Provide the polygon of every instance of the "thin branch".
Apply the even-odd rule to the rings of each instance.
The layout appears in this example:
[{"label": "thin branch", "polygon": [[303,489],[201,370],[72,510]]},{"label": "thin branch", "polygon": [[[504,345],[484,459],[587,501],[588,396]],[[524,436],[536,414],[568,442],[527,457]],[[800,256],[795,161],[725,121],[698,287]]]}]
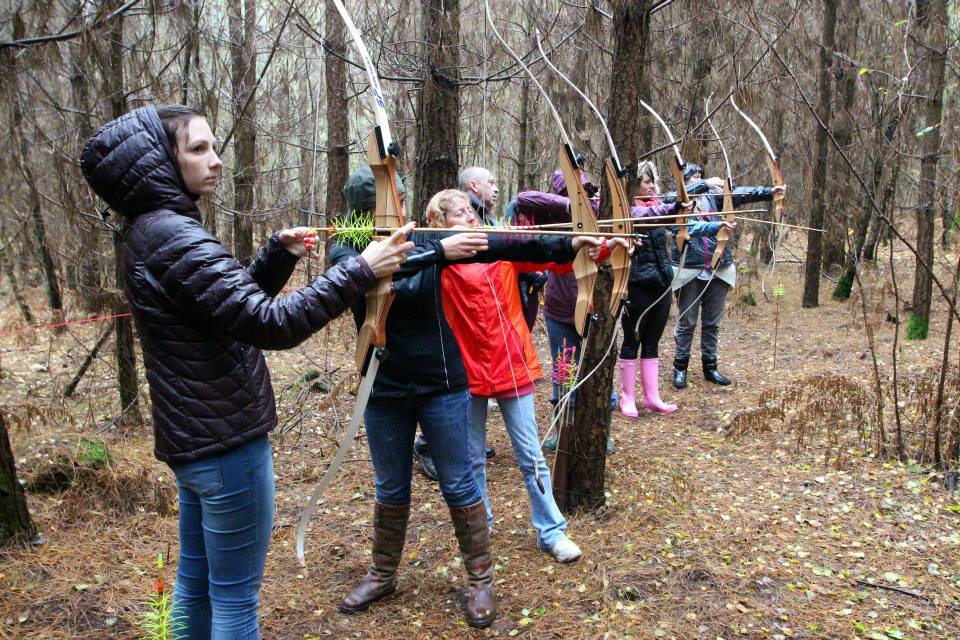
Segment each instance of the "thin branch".
[{"label": "thin branch", "polygon": [[78,37],[85,32],[98,29],[120,15],[126,12],[141,1],[139,0],[131,0],[102,19],[96,20],[90,24],[82,28],[71,32],[42,36],[38,36],[16,40],[0,42],[0,49],[9,48],[25,48],[39,44],[44,44],[50,42],[60,42]]}]

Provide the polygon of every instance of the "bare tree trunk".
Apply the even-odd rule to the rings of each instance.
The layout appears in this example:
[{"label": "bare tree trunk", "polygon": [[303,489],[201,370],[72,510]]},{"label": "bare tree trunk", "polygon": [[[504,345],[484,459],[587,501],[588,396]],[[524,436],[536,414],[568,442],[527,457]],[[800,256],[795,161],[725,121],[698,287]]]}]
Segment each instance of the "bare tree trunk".
[{"label": "bare tree trunk", "polygon": [[[87,189],[75,189],[71,173],[64,178],[63,190],[70,210],[68,214],[72,220],[79,242],[79,249],[75,255],[78,265],[76,283],[84,308],[91,312],[103,311],[104,303],[101,258],[102,253],[100,228],[94,220],[84,216],[84,211],[93,211],[93,204],[86,195]],[[74,110],[74,128],[80,146],[94,134],[89,115],[91,109],[90,84],[87,60],[90,49],[90,38],[85,33],[78,41],[70,46],[70,74],[71,94]],[[74,3],[73,14],[79,18],[83,13],[84,0],[78,0]]]},{"label": "bare tree trunk", "polygon": [[[824,0],[824,11],[819,59],[818,99],[817,112],[825,127],[829,127],[831,119],[832,85],[830,70],[835,41],[835,34],[838,0]],[[816,156],[812,182],[813,194],[809,225],[814,228],[823,228],[825,218],[828,153],[828,132],[818,125],[816,132]],[[823,234],[812,231],[808,233],[802,302],[803,308],[813,308],[819,306],[820,275],[823,261]]]},{"label": "bare tree trunk", "polygon": [[[327,164],[325,212],[333,215],[345,212],[347,205],[342,189],[348,177],[349,167],[348,147],[349,139],[349,128],[345,63],[343,59],[345,52],[345,29],[332,0],[326,0],[326,46],[325,65],[327,132]],[[326,226],[326,220],[320,220],[319,224]]]},{"label": "bare tree trunk", "polygon": [[18,541],[28,541],[36,535],[36,528],[31,518],[23,489],[17,478],[14,455],[11,446],[4,416],[0,412],[0,545]]},{"label": "bare tree trunk", "polygon": [[[42,210],[42,199],[31,167],[30,146],[28,142],[20,103],[18,63],[17,56],[11,54],[8,61],[13,73],[13,79],[10,96],[11,102],[12,125],[11,129],[18,145],[19,149],[16,159],[29,192],[29,201],[31,225],[45,279],[47,302],[52,312],[53,322],[62,322],[64,312],[60,281],[53,258]],[[18,11],[13,18],[13,34],[15,39],[24,37],[25,29],[21,15]]]},{"label": "bare tree trunk", "polygon": [[419,223],[429,198],[438,191],[456,184],[459,167],[458,139],[459,133],[460,101],[459,90],[460,0],[424,0],[422,7],[422,20],[426,52],[424,56],[426,72],[421,90],[416,141],[416,184],[413,210]]},{"label": "bare tree trunk", "polygon": [[229,16],[231,43],[233,116],[236,120],[234,151],[234,195],[233,248],[235,257],[243,264],[249,264],[254,257],[253,236],[253,216],[255,205],[256,171],[256,97],[251,95],[255,89],[257,60],[255,48],[256,0],[243,0],[242,4],[236,2]]},{"label": "bare tree trunk", "polygon": [[[596,373],[578,389],[572,433],[558,442],[558,456],[568,451],[567,477],[555,479],[554,492],[561,509],[568,511],[595,510],[605,504],[605,473],[606,447],[611,417],[610,396],[615,358],[599,367],[615,328],[615,320],[608,311],[612,282],[612,276],[608,266],[600,269],[594,300],[595,317],[590,326],[581,357],[580,370],[583,375],[596,369]],[[624,167],[628,168],[628,195],[636,189],[636,167],[641,150],[640,131],[638,127],[641,91],[646,88],[646,44],[649,38],[649,1],[615,0],[613,4],[613,29],[614,51],[607,113],[610,130]],[[602,215],[609,217],[611,206],[608,189],[603,188]]]},{"label": "bare tree trunk", "polygon": [[[960,200],[958,200],[958,188],[948,188],[941,189],[941,210],[942,226],[940,241],[943,251],[949,250],[952,245],[952,239],[958,227],[958,207],[960,207]],[[960,185],[960,174],[955,157],[945,157],[944,162],[947,166],[942,169],[944,174],[952,174],[952,179],[945,182],[949,185]],[[946,107],[945,112],[950,113],[952,109]]]},{"label": "bare tree trunk", "polygon": [[[916,213],[918,258],[932,267],[934,263],[934,223],[936,212],[938,188],[938,169],[941,149],[943,106],[946,64],[946,24],[947,16],[945,0],[924,0],[916,3],[918,39],[923,53],[928,59],[925,96],[929,96],[925,110],[924,127],[920,130],[924,137],[920,169],[918,204]],[[926,269],[922,268],[918,262],[915,272],[911,314],[906,335],[907,339],[926,339],[929,329],[932,289],[932,278]],[[925,34],[925,40],[919,40]]]},{"label": "bare tree trunk", "polygon": [[[188,26],[187,41],[182,57],[181,74],[181,104],[191,106],[198,106],[198,96],[195,89],[191,96],[191,80],[192,74],[199,74],[200,28],[200,10],[203,3],[195,0],[192,5],[191,21]],[[192,3],[187,3],[187,7]]]},{"label": "bare tree trunk", "polygon": [[[118,383],[122,416],[117,423],[130,426],[143,423],[139,405],[139,383],[137,375],[135,341],[132,317],[117,318],[115,349]],[[124,44],[124,16],[120,15],[112,22],[112,29],[108,32],[109,44],[109,63],[104,75],[113,118],[118,118],[127,111],[125,92],[125,79],[123,63],[125,51]],[[113,241],[115,257],[114,272],[117,290],[122,289],[124,277],[121,254],[122,235],[120,229],[116,228],[113,233]],[[115,314],[129,313],[129,306],[118,296],[114,309]],[[119,6],[119,2],[114,1],[114,5]]]},{"label": "bare tree trunk", "polygon": [[[557,89],[551,92],[556,102],[563,106],[562,113],[572,125],[568,129],[568,134],[572,137],[577,152],[585,157],[585,167],[599,167],[598,156],[603,156],[607,145],[592,113],[585,106],[581,97],[567,87],[560,78],[551,73],[549,78]],[[597,92],[595,88],[600,60],[596,43],[603,41],[604,18],[602,14],[599,0],[589,0],[585,9],[584,25],[578,36],[579,43],[573,63],[568,66],[557,64],[561,69],[568,68],[571,81],[590,97],[594,104],[598,102]]]},{"label": "bare tree trunk", "polygon": [[[843,264],[844,268],[832,295],[835,300],[848,300],[854,281],[854,271],[858,266],[859,257],[870,217],[868,209],[855,207],[847,198],[848,185],[853,179],[847,167],[839,162],[831,184],[830,193],[831,208],[836,221],[833,233],[828,234],[825,258],[828,264]],[[837,65],[836,90],[841,102],[838,110],[837,125],[834,137],[848,157],[856,157],[851,152],[856,121],[853,112],[856,95],[858,67],[850,62],[844,62]],[[849,52],[851,56],[856,55],[859,39],[861,13],[859,0],[845,0],[840,22],[842,27],[839,40]],[[851,216],[853,218],[854,234],[849,237],[847,230]],[[829,248],[835,241],[839,243],[839,247]],[[874,153],[879,154],[881,149],[875,149]],[[848,239],[851,246],[846,246]]]},{"label": "bare tree trunk", "polygon": [[[681,103],[686,109],[684,130],[691,131],[703,114],[704,99],[708,93],[707,83],[712,71],[712,47],[694,46],[684,46],[680,53],[684,61],[684,80],[681,86]],[[700,12],[697,5],[691,5],[691,21],[686,25],[687,42],[716,41],[710,31],[710,26],[715,23],[706,11]],[[706,157],[704,151],[704,143],[700,136],[685,137],[681,145],[683,158],[706,166]],[[723,175],[723,170],[716,171],[717,167],[706,167],[710,175]],[[680,135],[674,130],[675,135]]]},{"label": "bare tree trunk", "polygon": [[[894,221],[895,215],[893,209],[894,197],[897,191],[901,167],[901,154],[895,152],[892,156],[893,166],[882,195],[880,205],[886,219]],[[877,261],[877,247],[884,231],[890,232],[887,225],[880,217],[874,214],[871,219],[868,235],[862,251],[862,260]],[[899,118],[895,117],[890,126],[890,135],[888,139],[892,140],[896,133],[899,126]]]},{"label": "bare tree trunk", "polygon": [[533,181],[528,177],[528,158],[530,141],[529,136],[529,115],[530,93],[530,81],[525,77],[521,81],[520,94],[519,137],[517,159],[517,193],[530,189]]},{"label": "bare tree trunk", "polygon": [[32,312],[24,296],[12,261],[7,254],[10,247],[7,247],[5,251],[0,251],[0,266],[8,278],[13,296],[23,319],[29,325],[35,322]]}]

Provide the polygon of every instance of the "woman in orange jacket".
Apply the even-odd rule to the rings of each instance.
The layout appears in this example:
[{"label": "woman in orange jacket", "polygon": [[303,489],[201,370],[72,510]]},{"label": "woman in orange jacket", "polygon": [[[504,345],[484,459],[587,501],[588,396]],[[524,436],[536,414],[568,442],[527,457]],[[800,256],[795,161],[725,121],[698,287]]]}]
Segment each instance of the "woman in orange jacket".
[{"label": "woman in orange jacket", "polygon": [[[531,521],[537,532],[538,547],[562,563],[575,561],[582,555],[579,547],[565,535],[567,523],[557,506],[552,494],[549,470],[541,451],[533,395],[536,382],[543,377],[529,329],[525,321],[517,282],[519,273],[549,269],[559,272],[571,272],[572,264],[529,264],[502,261],[493,263],[453,265],[442,272],[442,301],[445,314],[459,345],[469,381],[472,400],[472,426],[469,438],[470,455],[475,475],[487,507],[488,524],[493,522],[486,485],[485,462],[487,405],[491,397],[498,403],[531,504]],[[476,226],[479,222],[464,194],[454,189],[437,194],[426,210],[429,226],[444,228]],[[544,242],[560,242],[560,238],[543,237]],[[598,249],[596,260],[603,260],[605,251]]]}]

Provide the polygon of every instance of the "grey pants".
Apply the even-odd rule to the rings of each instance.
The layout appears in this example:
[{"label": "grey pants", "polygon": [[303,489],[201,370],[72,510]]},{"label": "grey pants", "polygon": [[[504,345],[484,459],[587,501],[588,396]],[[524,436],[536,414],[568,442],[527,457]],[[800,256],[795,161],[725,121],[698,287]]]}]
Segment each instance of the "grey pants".
[{"label": "grey pants", "polygon": [[694,279],[678,290],[678,313],[684,313],[679,319],[675,337],[675,357],[680,359],[689,358],[698,316],[702,313],[700,351],[703,358],[716,358],[720,325],[723,315],[726,295],[731,287],[725,282],[715,277],[708,284],[708,280]]}]

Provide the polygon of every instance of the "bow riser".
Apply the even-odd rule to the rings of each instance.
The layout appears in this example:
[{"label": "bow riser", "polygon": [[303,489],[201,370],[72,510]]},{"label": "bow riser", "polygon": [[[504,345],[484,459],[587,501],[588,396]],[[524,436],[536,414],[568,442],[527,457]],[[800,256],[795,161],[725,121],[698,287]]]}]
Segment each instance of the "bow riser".
[{"label": "bow riser", "polygon": [[[375,180],[376,200],[374,218],[375,228],[397,228],[404,223],[400,199],[396,187],[396,159],[386,153],[380,126],[368,138],[367,158]],[[378,279],[376,286],[365,293],[366,314],[358,334],[355,360],[358,371],[362,371],[371,346],[386,347],[386,319],[394,297],[392,277]]]},{"label": "bow riser", "polygon": [[[564,144],[559,153],[559,163],[567,189],[573,230],[577,232],[598,233],[599,229],[589,197],[581,181],[581,171],[576,164],[571,146]],[[585,335],[589,317],[593,312],[593,294],[598,272],[597,266],[588,253],[588,248],[584,247],[577,252],[573,265],[573,270],[577,284],[577,298],[575,310],[575,328],[581,336]]]},{"label": "bow riser", "polygon": [[[672,165],[672,173],[676,185],[677,201],[684,203],[690,202],[690,198],[687,192],[684,177],[684,169],[682,161],[679,157],[674,157],[674,161]],[[679,217],[675,219],[675,223],[679,228],[675,239],[678,250],[683,251],[684,247],[690,238],[688,227],[687,218],[683,217]]]},{"label": "bow riser", "polygon": [[[722,214],[723,213],[722,219],[727,222],[733,222],[735,213],[733,204],[732,187],[731,181],[729,177],[724,180]],[[730,232],[725,228],[721,228],[717,234],[717,245],[711,260],[711,268],[715,270],[722,257],[727,244],[730,238]]]},{"label": "bow riser", "polygon": [[[617,221],[613,226],[613,230],[618,233],[632,234],[634,230],[630,207],[626,192],[624,181],[612,158],[605,162],[605,175],[612,206],[612,218]],[[611,251],[610,261],[613,272],[613,284],[610,305],[611,314],[616,315],[619,310],[619,306],[627,291],[630,269],[630,254],[626,248],[618,246]]]},{"label": "bow riser", "polygon": [[[768,155],[767,159],[767,163],[771,176],[772,186],[784,186],[785,182],[778,162]],[[780,224],[782,221],[784,206],[784,194],[780,193],[773,197],[774,207],[774,222]]]}]

